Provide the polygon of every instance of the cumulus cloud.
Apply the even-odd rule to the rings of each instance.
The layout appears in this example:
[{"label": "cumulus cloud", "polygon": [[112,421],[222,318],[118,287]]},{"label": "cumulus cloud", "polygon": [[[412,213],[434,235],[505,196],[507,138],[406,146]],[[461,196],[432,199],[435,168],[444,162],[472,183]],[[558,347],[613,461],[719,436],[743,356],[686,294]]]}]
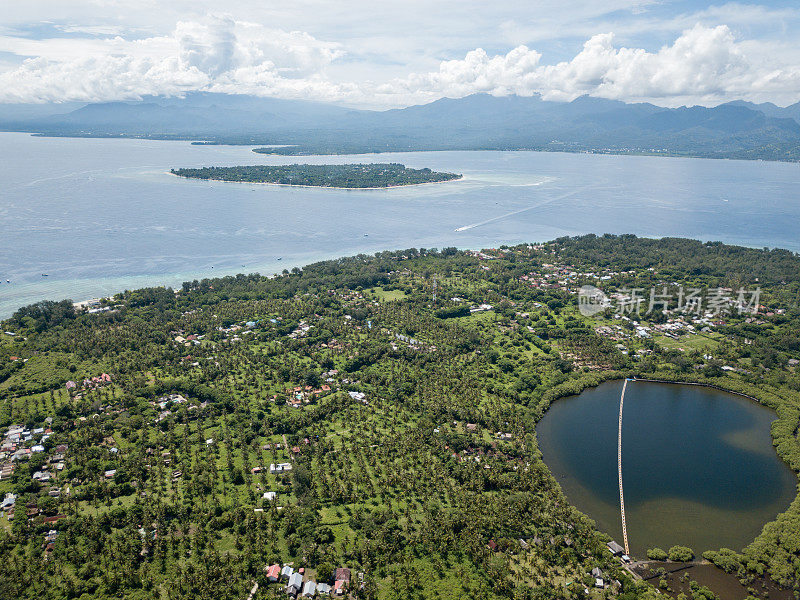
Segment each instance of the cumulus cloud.
[{"label": "cumulus cloud", "polygon": [[751,93],[760,69],[750,63],[736,43],[730,30],[725,26],[710,28],[696,26],[681,35],[671,46],[665,46],[654,54],[641,49],[615,48],[611,34],[596,35],[587,41],[582,50],[572,61],[545,68],[541,73],[543,85],[550,96],[568,98],[584,93],[610,98],[670,98],[691,95],[702,97],[723,97],[729,94]]},{"label": "cumulus cloud", "polygon": [[231,18],[220,17],[206,23],[190,22],[179,22],[174,34],[179,46],[180,65],[188,70],[195,69],[212,77],[217,76],[233,69],[242,58],[236,56],[237,52],[237,39],[235,31],[236,24]]},{"label": "cumulus cloud", "polygon": [[463,58],[443,61],[434,70],[385,81],[334,81],[326,74],[327,68],[345,55],[344,48],[335,42],[320,40],[304,32],[275,29],[218,15],[195,21],[179,21],[170,35],[128,40],[118,35],[102,39],[40,40],[0,37],[0,49],[33,56],[0,74],[0,102],[84,100],[97,101],[137,98],[146,95],[176,95],[195,90],[321,100],[358,104],[396,106],[432,100],[444,96],[459,97],[478,92],[496,95],[539,95],[548,100],[567,101],[584,94],[623,100],[647,100],[670,106],[688,102],[709,104],[734,98],[795,102],[800,85],[800,67],[758,51],[753,41],[738,41],[727,26],[695,26],[685,30],[674,42],[654,51],[617,45],[613,33],[594,34],[572,59],[554,64],[545,64],[541,53],[523,44],[504,54],[491,55],[481,48],[467,52]]},{"label": "cumulus cloud", "polygon": [[338,44],[319,40],[303,32],[289,32],[235,20],[227,16],[210,16],[203,20],[178,22],[172,35],[146,38],[128,41],[118,36],[101,40],[18,40],[10,39],[0,40],[0,49],[22,48],[21,52],[34,55],[16,68],[0,73],[0,102],[61,101],[69,100],[94,101],[129,99],[152,94],[175,95],[194,90],[224,91],[270,95],[286,95],[315,86],[319,95],[337,93],[337,87],[320,79],[320,71],[343,54]]},{"label": "cumulus cloud", "polygon": [[424,74],[413,74],[405,79],[398,79],[388,84],[379,86],[378,92],[383,94],[402,93],[418,94],[427,93],[458,97],[477,92],[485,92],[497,95],[520,94],[530,95],[528,78],[539,69],[541,54],[522,45],[512,50],[505,55],[490,56],[481,48],[468,52],[463,60],[448,60],[441,63],[438,71]]},{"label": "cumulus cloud", "polygon": [[231,16],[215,16],[201,22],[178,22],[174,36],[178,43],[180,59],[186,68],[195,68],[213,77],[238,70],[257,67],[273,69],[285,75],[292,76],[312,73],[318,71],[343,54],[338,44],[318,40],[306,33],[297,31],[289,32],[267,28],[259,24],[235,21]]},{"label": "cumulus cloud", "polygon": [[442,62],[438,71],[396,80],[380,87],[382,94],[409,93],[424,97],[442,95],[462,96],[474,92],[486,92],[495,95],[541,95],[544,99],[568,101],[585,94],[613,99],[636,100],[655,100],[668,105],[691,97],[699,101],[717,101],[735,97],[757,98],[763,94],[795,97],[800,86],[800,68],[796,65],[766,64],[749,58],[742,43],[737,42],[728,26],[706,27],[698,25],[687,30],[672,44],[652,53],[640,48],[615,47],[612,33],[597,34],[589,39],[578,54],[570,60],[551,65],[542,65],[540,53],[522,45],[503,55],[490,57],[481,49],[470,52],[462,59]]}]

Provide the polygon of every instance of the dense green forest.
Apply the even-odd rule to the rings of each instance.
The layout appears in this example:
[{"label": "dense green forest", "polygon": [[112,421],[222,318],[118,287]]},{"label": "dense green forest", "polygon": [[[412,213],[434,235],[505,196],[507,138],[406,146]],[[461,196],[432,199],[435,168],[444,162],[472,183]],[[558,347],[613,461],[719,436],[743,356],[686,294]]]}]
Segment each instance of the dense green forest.
[{"label": "dense green forest", "polygon": [[[800,471],[800,307],[800,257],[787,251],[751,249],[679,239],[650,240],[627,236],[588,236],[473,252],[445,249],[409,249],[321,262],[270,278],[252,274],[187,282],[179,289],[145,288],[102,300],[89,314],[68,302],[43,302],[20,309],[0,327],[0,499],[5,497],[0,525],[0,595],[5,598],[245,599],[257,583],[254,599],[285,597],[285,583],[271,583],[266,566],[290,564],[306,581],[344,585],[351,598],[653,599],[676,593],[660,580],[641,581],[605,548],[610,539],[567,501],[539,453],[534,426],[554,400],[608,380],[631,376],[706,383],[753,396],[777,412],[772,432],[777,452],[796,472]],[[626,321],[609,306],[589,319],[579,312],[577,289],[594,284],[610,295],[628,289],[681,285],[706,291],[762,288],[752,311],[710,318],[703,329],[665,330],[683,319],[671,304]],[[705,558],[747,585],[753,598],[764,597],[762,582],[768,577],[790,594],[800,587],[800,498],[744,549],[706,553]],[[714,591],[693,584],[691,598],[715,598]],[[673,547],[668,556],[683,561],[691,554]]]},{"label": "dense green forest", "polygon": [[321,165],[302,164],[266,166],[206,167],[195,169],[183,168],[170,170],[173,174],[183,177],[237,182],[268,183],[287,185],[347,188],[382,188],[448,181],[461,178],[461,175],[433,171],[427,168],[413,169],[397,163],[355,164]]}]

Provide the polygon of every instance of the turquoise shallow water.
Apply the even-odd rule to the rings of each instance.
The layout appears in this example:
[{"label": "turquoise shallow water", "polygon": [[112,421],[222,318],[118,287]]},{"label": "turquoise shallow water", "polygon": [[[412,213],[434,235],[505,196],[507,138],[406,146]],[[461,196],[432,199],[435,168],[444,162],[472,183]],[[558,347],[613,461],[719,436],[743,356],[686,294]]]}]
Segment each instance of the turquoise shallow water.
[{"label": "turquoise shallow water", "polygon": [[[482,248],[587,233],[633,233],[649,236],[683,236],[755,246],[775,246],[800,250],[795,228],[800,219],[800,165],[783,163],[525,152],[443,152],[323,157],[273,157],[252,153],[249,147],[193,146],[186,142],[110,139],[41,138],[19,133],[0,133],[0,319],[24,304],[49,297],[81,299],[146,285],[163,284],[178,285],[186,279],[242,272],[272,272],[312,261],[365,252],[414,247]],[[334,190],[185,180],[168,174],[171,167],[250,164],[372,162],[376,160],[464,173],[462,181],[385,190]]]},{"label": "turquoise shallow water", "polygon": [[[628,384],[623,412],[623,476],[628,534],[632,551],[640,557],[650,547],[668,548],[674,544],[688,545],[697,552],[722,547],[741,549],[756,537],[765,523],[787,508],[796,494],[797,477],[777,456],[771,443],[770,424],[777,417],[773,411],[741,397],[700,387],[637,382]],[[610,382],[576,396],[555,402],[537,426],[539,444],[545,460],[572,503],[598,522],[598,527],[621,541],[617,464],[618,409],[622,382]]]}]

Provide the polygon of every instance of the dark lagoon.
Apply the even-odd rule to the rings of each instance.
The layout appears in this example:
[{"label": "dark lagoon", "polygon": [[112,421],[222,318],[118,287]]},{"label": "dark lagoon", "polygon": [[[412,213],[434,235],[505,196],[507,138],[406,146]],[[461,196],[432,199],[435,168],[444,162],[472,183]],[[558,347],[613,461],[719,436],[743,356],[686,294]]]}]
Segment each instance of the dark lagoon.
[{"label": "dark lagoon", "polygon": [[[667,548],[677,544],[690,546],[697,552],[724,547],[740,550],[757,536],[764,525],[789,506],[797,491],[797,477],[776,454],[771,442],[770,423],[777,418],[773,411],[742,397],[703,387],[639,382],[630,382],[626,392],[623,420],[623,475],[628,535],[633,555],[642,558],[649,547]],[[556,401],[537,426],[538,441],[545,461],[572,504],[597,522],[598,528],[622,542],[617,474],[617,439],[619,400],[623,382],[609,382],[575,396]]]}]

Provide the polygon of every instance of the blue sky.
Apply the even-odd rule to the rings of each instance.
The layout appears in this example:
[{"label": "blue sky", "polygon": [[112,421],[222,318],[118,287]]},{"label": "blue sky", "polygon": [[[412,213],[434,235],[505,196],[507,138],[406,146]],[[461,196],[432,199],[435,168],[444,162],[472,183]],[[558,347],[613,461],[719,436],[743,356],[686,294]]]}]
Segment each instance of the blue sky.
[{"label": "blue sky", "polygon": [[181,94],[192,89],[320,100],[367,107],[399,106],[478,92],[530,95],[536,93],[553,100],[569,100],[583,93],[631,101],[646,100],[664,105],[713,104],[736,98],[787,104],[800,101],[800,9],[797,2],[704,2],[684,0],[548,0],[525,2],[461,0],[431,1],[272,0],[214,1],[29,0],[24,3],[6,3],[0,30],[0,102],[97,101],[133,98],[146,94]]}]

